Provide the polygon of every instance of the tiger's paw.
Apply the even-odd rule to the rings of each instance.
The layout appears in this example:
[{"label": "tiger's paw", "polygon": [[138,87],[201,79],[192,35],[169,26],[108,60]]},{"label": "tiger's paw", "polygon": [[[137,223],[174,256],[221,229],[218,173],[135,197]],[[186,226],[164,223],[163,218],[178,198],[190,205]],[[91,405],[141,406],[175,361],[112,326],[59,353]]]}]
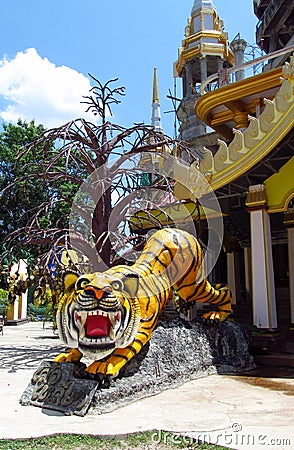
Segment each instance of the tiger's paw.
[{"label": "tiger's paw", "polygon": [[209,312],[202,314],[201,319],[202,322],[208,325],[218,324],[220,322],[224,322],[222,321],[226,320],[230,313],[221,311],[209,311]]},{"label": "tiger's paw", "polygon": [[89,365],[85,370],[86,376],[91,379],[98,381],[100,385],[108,386],[111,384],[112,380],[118,376],[119,370],[115,370],[115,368],[111,362],[105,361],[104,362],[100,361],[95,361]]},{"label": "tiger's paw", "polygon": [[54,362],[61,362],[78,363],[81,359],[83,355],[78,349],[72,348],[69,352],[65,352],[58,355],[54,358]]}]

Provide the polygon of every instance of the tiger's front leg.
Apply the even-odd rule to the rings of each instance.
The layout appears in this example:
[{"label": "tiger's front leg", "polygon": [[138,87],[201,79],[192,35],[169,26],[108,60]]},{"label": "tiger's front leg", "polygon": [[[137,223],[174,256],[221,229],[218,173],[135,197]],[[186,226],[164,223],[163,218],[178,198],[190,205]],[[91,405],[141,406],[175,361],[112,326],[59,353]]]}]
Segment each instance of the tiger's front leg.
[{"label": "tiger's front leg", "polygon": [[151,338],[153,329],[151,330],[146,330],[144,326],[140,326],[134,340],[127,347],[123,348],[118,348],[104,361],[95,361],[86,368],[86,372],[93,375],[97,376],[97,378],[113,378],[117,377],[120,371],[134,356],[140,352],[142,348]]},{"label": "tiger's front leg", "polygon": [[77,348],[73,348],[66,352],[62,353],[58,355],[54,358],[54,362],[61,362],[78,363],[81,359],[83,355]]}]

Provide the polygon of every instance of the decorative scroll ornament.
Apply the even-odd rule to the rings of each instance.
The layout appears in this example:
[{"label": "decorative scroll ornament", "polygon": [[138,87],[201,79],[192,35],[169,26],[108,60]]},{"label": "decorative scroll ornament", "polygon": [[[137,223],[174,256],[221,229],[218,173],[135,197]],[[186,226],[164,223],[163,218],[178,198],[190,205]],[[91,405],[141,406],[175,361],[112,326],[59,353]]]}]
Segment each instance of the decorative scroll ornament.
[{"label": "decorative scroll ornament", "polygon": [[268,154],[283,136],[286,135],[293,121],[294,85],[294,56],[292,56],[289,63],[284,64],[282,72],[282,84],[274,99],[272,100],[264,98],[265,108],[258,118],[248,115],[249,125],[244,131],[233,129],[234,137],[229,146],[222,140],[218,141],[219,147],[214,156],[211,151],[204,147],[203,150],[204,157],[199,166],[200,172],[206,175],[210,172],[212,189],[216,189],[228,183],[232,179],[236,177],[236,170],[239,176],[244,173],[254,164]]}]

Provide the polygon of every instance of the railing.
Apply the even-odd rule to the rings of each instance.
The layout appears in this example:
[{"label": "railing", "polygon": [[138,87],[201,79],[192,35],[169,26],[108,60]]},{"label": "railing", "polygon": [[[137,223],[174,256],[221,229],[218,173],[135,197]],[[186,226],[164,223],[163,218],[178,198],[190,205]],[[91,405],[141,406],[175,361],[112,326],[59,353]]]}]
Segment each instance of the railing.
[{"label": "railing", "polygon": [[[262,56],[247,62],[239,66],[232,67],[227,69],[228,83],[229,84],[236,81],[233,77],[235,76],[237,72],[244,71],[249,68],[253,69],[255,67],[264,62],[292,52],[294,51],[294,45],[281,49],[272,53],[268,54]],[[220,80],[220,75],[218,72],[208,77],[201,85],[200,92],[201,95],[218,88],[221,87],[219,82]]]},{"label": "railing", "polygon": [[254,7],[254,11],[255,13],[257,8],[258,9],[260,5],[263,6],[267,6],[267,4],[271,1],[269,0],[253,0]]},{"label": "railing", "polygon": [[262,19],[258,24],[256,28],[256,32],[257,40],[259,40],[270,22],[275,15],[277,11],[281,8],[282,2],[284,0],[271,0],[264,13]]}]

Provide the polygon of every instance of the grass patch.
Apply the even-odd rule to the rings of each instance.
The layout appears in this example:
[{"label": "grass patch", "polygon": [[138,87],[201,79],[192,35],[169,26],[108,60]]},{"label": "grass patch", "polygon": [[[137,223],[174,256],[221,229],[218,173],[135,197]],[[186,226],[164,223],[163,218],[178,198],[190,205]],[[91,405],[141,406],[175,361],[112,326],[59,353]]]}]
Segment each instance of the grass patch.
[{"label": "grass patch", "polygon": [[0,449],[3,450],[87,450],[137,450],[155,450],[182,449],[217,450],[228,450],[227,448],[211,444],[202,443],[198,443],[187,437],[167,432],[149,431],[149,432],[129,434],[129,435],[113,437],[107,437],[73,434],[59,434],[37,438],[10,440],[8,439],[0,440]]}]

